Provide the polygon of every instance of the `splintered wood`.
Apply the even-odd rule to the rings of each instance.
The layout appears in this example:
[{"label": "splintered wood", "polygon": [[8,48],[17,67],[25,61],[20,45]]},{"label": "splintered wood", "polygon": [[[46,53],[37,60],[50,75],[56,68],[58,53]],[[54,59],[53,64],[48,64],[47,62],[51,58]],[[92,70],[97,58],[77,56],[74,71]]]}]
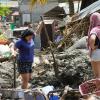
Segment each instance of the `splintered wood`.
[{"label": "splintered wood", "polygon": [[64,32],[64,38],[63,42],[65,42],[67,47],[68,48],[73,45],[74,42],[75,44],[75,40],[76,41],[84,36],[86,36],[88,34],[89,22],[89,18],[84,18],[86,19],[79,20],[81,21],[71,22],[66,25],[66,28]]}]

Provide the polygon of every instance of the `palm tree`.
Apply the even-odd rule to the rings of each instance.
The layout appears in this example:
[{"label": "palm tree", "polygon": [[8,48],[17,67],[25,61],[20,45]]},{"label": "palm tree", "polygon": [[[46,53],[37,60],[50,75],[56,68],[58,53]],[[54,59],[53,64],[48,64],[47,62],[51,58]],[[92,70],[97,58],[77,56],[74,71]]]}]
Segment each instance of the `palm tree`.
[{"label": "palm tree", "polygon": [[45,4],[48,0],[30,0],[30,3],[32,7],[38,2],[41,4]]},{"label": "palm tree", "polygon": [[10,14],[11,12],[11,10],[7,7],[0,7],[0,16],[6,16]]}]

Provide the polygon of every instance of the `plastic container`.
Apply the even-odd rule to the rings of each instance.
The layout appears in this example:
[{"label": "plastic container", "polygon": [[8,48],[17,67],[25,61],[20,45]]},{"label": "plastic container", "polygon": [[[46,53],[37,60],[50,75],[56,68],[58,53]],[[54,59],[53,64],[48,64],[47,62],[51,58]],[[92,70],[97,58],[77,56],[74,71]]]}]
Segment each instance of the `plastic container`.
[{"label": "plastic container", "polygon": [[51,98],[48,100],[60,100],[58,96],[53,95],[49,97]]},{"label": "plastic container", "polygon": [[98,78],[99,79],[94,79],[87,81],[83,83],[79,86],[79,90],[82,96],[84,96],[92,93],[95,94],[100,94],[100,79]]}]

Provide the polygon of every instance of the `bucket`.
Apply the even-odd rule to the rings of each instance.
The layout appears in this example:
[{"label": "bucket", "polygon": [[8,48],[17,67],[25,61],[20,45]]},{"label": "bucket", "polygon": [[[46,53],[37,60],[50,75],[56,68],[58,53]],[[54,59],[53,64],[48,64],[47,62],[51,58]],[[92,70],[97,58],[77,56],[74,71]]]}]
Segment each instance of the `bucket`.
[{"label": "bucket", "polygon": [[50,100],[59,100],[59,97],[54,95],[51,95],[50,98]]}]

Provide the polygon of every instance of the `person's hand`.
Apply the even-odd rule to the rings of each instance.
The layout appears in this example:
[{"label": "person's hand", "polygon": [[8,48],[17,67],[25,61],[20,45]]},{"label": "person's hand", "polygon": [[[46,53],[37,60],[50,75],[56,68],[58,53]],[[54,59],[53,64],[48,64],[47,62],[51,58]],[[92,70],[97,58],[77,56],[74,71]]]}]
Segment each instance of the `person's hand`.
[{"label": "person's hand", "polygon": [[16,58],[17,52],[16,52],[12,53],[11,59],[12,58]]},{"label": "person's hand", "polygon": [[13,54],[11,57],[12,60],[15,60],[16,58],[15,54],[14,56]]}]

